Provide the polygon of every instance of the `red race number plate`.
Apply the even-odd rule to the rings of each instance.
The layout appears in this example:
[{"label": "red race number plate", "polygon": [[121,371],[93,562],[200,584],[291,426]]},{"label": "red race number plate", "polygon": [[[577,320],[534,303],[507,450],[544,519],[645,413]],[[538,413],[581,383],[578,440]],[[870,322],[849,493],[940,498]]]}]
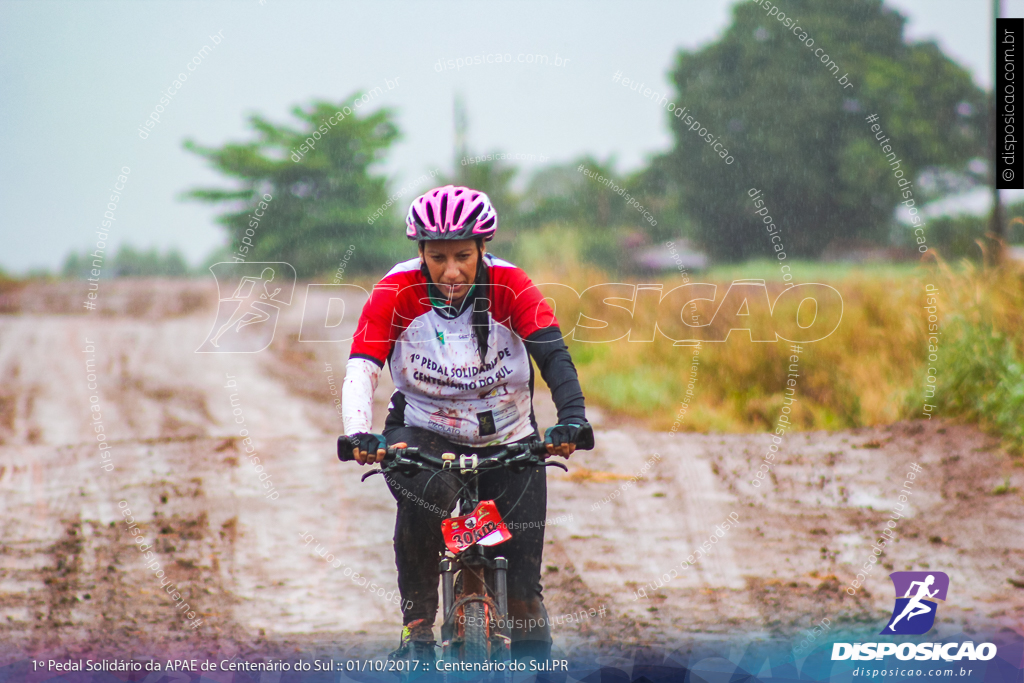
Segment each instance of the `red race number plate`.
[{"label": "red race number plate", "polygon": [[446,546],[454,553],[459,553],[475,544],[486,546],[493,546],[509,540],[512,536],[502,519],[494,502],[489,500],[480,502],[473,512],[467,515],[442,520],[442,530]]}]

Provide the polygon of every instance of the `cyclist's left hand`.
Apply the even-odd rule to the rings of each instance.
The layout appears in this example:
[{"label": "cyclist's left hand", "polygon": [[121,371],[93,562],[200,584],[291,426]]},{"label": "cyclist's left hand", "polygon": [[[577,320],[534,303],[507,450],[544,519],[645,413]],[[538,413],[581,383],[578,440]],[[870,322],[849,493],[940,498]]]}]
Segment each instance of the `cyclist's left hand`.
[{"label": "cyclist's left hand", "polygon": [[355,434],[349,435],[348,439],[352,448],[353,458],[361,465],[367,464],[372,465],[385,459],[387,445],[385,437],[378,434],[361,432]]},{"label": "cyclist's left hand", "polygon": [[549,454],[568,458],[576,449],[578,444],[585,449],[587,444],[581,442],[586,440],[588,436],[592,442],[592,429],[588,422],[581,425],[573,424],[560,424],[547,429],[545,433],[545,443]]}]

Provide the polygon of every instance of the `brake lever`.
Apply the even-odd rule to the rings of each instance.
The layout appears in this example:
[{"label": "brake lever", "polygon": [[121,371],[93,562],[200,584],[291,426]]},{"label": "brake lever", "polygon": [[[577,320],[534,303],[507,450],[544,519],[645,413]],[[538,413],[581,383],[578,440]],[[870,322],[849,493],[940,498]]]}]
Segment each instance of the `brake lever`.
[{"label": "brake lever", "polygon": [[376,474],[383,474],[384,470],[380,469],[376,469],[365,473],[361,478],[361,482],[365,481],[368,478]]},{"label": "brake lever", "polygon": [[567,472],[568,470],[567,466],[560,462],[545,461],[544,467],[557,467],[562,469]]},{"label": "brake lever", "polygon": [[504,460],[509,469],[515,473],[521,473],[526,471],[535,464],[533,456],[528,453],[522,453]]}]

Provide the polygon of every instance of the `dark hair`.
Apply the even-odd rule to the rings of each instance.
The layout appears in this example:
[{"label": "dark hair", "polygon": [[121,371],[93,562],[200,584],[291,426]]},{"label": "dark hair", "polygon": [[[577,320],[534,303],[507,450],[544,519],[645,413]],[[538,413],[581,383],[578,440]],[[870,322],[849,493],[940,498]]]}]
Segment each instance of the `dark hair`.
[{"label": "dark hair", "polygon": [[[474,239],[475,242],[479,250],[483,250],[483,245],[484,239],[479,237]],[[419,251],[423,251],[428,240],[418,240],[418,247]]]},{"label": "dark hair", "polygon": [[477,293],[472,303],[473,307],[471,323],[477,343],[481,364],[485,364],[489,340],[490,317],[489,312],[490,304],[488,291],[489,287],[489,269],[480,251],[476,275]]},{"label": "dark hair", "polygon": [[[478,350],[482,364],[485,363],[489,340],[489,313],[490,303],[487,291],[489,283],[489,270],[483,255],[483,238],[475,238],[478,249],[478,259],[474,285],[479,285],[471,303],[473,310],[471,316],[471,325],[477,342]],[[425,259],[421,264],[421,271],[429,284],[434,285]],[[418,240],[419,249],[422,251],[427,240]]]}]

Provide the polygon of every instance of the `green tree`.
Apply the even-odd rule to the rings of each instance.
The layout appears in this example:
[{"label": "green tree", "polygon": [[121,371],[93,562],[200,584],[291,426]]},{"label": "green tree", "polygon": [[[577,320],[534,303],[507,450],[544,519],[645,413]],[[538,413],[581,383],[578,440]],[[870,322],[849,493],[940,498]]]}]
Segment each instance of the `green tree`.
[{"label": "green tree", "polygon": [[[557,222],[586,227],[590,230],[605,230],[620,222],[622,200],[611,187],[612,182],[621,189],[626,183],[614,170],[614,159],[603,162],[588,156],[564,165],[553,165],[537,170],[531,177],[527,185],[523,200],[524,218],[527,224],[535,226]],[[598,176],[610,179],[608,186],[598,180]],[[585,176],[584,170],[591,172],[594,177]]]},{"label": "green tree", "polygon": [[189,271],[188,266],[182,255],[175,248],[161,255],[156,248],[151,248],[148,252],[140,251],[129,245],[121,245],[113,261],[112,274],[116,277],[185,277]]},{"label": "green tree", "polygon": [[298,106],[291,111],[299,124],[297,128],[272,123],[258,114],[248,119],[257,139],[243,143],[229,143],[219,148],[202,147],[190,140],[185,142],[185,148],[206,158],[219,171],[239,185],[236,189],[200,188],[189,191],[184,197],[229,207],[217,220],[227,228],[233,250],[247,261],[285,261],[294,266],[300,277],[309,277],[331,270],[351,243],[357,247],[352,263],[354,270],[369,270],[392,264],[405,245],[396,231],[383,228],[385,222],[367,221],[388,200],[388,180],[373,172],[399,134],[391,110],[355,111],[340,104],[315,101],[306,110]]},{"label": "green tree", "polygon": [[[101,269],[100,277],[185,277],[191,274],[187,262],[179,251],[173,248],[162,254],[154,247],[147,251],[139,250],[128,244],[121,246],[113,257]],[[85,279],[91,276],[95,259],[89,256],[89,250],[81,253],[71,251],[66,258],[61,270],[61,276],[68,279]]]},{"label": "green tree", "polygon": [[88,270],[87,265],[83,257],[78,253],[73,251],[68,253],[61,270],[61,276],[66,279],[84,279],[84,275]]},{"label": "green tree", "polygon": [[[445,177],[442,182],[470,187],[486,193],[497,210],[501,219],[513,221],[518,214],[519,199],[513,190],[512,185],[519,170],[516,166],[499,159],[485,159],[469,163],[467,159],[475,159],[482,155],[475,156],[469,155],[455,170],[455,176],[450,179]],[[495,156],[500,153],[493,153],[486,156]]]},{"label": "green tree", "polygon": [[[663,162],[657,160],[650,166],[626,175],[616,172],[614,157],[603,162],[590,156],[585,156],[565,165],[553,165],[537,170],[531,177],[520,202],[523,226],[550,232],[557,230],[574,231],[579,239],[567,242],[576,244],[582,260],[614,272],[625,272],[636,269],[638,264],[631,256],[632,252],[671,237],[677,239],[686,234],[685,221],[680,214],[677,197],[664,181]],[[653,219],[653,225],[638,208],[629,202],[634,198]]]},{"label": "green tree", "polygon": [[685,210],[683,198],[679,186],[675,181],[672,167],[669,159],[665,155],[652,158],[648,165],[631,175],[626,181],[629,192],[641,202],[656,218],[657,226],[651,226],[645,222],[641,224],[652,241],[657,242],[694,237],[693,221]]},{"label": "green tree", "polygon": [[[733,9],[733,21],[719,41],[695,52],[680,52],[672,76],[679,93],[675,103],[720,139],[736,161],[729,165],[685,120],[669,115],[676,143],[666,160],[688,211],[698,223],[700,242],[720,261],[772,254],[747,191],[759,188],[790,256],[818,254],[833,238],[888,239],[894,207],[903,199],[892,172],[866,117],[874,113],[900,162],[904,176],[912,181],[927,167],[947,167],[961,172],[969,159],[984,155],[984,93],[974,85],[968,72],[945,56],[934,43],[905,43],[903,37],[904,17],[875,0],[850,0],[824,3],[811,0],[779,0],[778,15],[753,2],[742,2]],[[802,30],[796,33],[785,23],[796,18]],[[852,88],[840,81],[845,72]]]},{"label": "green tree", "polygon": [[[436,181],[437,186],[452,184],[468,187],[485,192],[498,213],[499,229],[489,248],[507,254],[515,237],[516,231],[522,227],[519,212],[520,199],[513,189],[512,184],[520,169],[502,159],[493,159],[499,153],[492,153],[489,160],[486,155],[474,155],[467,152],[454,165],[454,174],[450,176],[443,174],[439,175]],[[407,208],[411,201],[410,197],[402,209]]]}]

